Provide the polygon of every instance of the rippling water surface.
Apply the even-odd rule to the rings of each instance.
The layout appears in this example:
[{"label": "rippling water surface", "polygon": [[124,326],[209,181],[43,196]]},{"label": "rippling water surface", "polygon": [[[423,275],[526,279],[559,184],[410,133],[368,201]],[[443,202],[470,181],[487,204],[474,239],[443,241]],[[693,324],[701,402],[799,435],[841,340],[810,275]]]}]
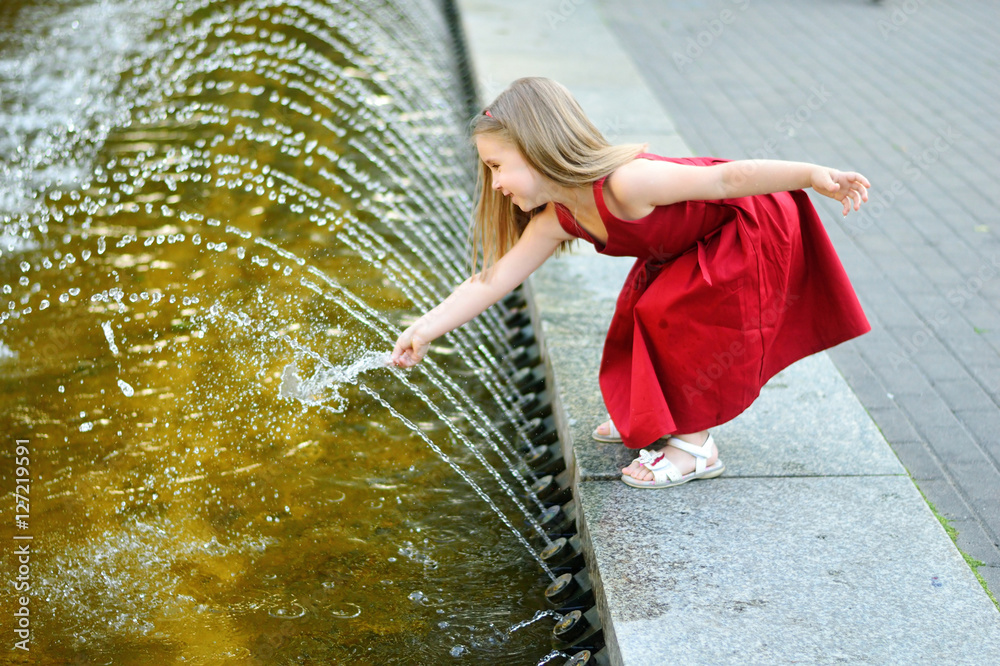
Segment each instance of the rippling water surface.
[{"label": "rippling water surface", "polygon": [[[492,447],[517,439],[508,388],[497,368],[499,323],[491,316],[442,341],[428,367],[404,374],[381,365],[399,328],[464,278],[464,240],[474,176],[451,47],[439,3],[362,1],[4,0],[0,16],[0,418],[4,434],[0,493],[14,507],[14,437],[30,441],[31,645],[26,663],[109,663],[533,663],[548,650],[548,622],[507,635],[506,630],[543,606],[541,591],[548,580],[510,529],[429,444],[470,473],[519,530],[525,519],[464,444],[470,442],[502,467]],[[13,580],[15,564],[6,554],[0,563],[7,583]]]}]

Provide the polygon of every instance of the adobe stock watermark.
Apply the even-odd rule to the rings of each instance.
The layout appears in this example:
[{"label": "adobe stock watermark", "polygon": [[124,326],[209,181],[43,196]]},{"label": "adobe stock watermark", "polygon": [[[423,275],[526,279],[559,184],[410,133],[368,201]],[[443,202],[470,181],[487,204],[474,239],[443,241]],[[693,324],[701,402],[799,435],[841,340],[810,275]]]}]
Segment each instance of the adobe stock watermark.
[{"label": "adobe stock watermark", "polygon": [[680,72],[713,47],[729,26],[737,21],[739,13],[747,10],[750,5],[750,0],[728,0],[737,9],[726,8],[722,10],[714,17],[704,22],[705,28],[686,40],[683,51],[674,51],[672,55],[675,65]]},{"label": "adobe stock watermark", "polygon": [[888,19],[881,19],[876,23],[882,37],[886,38],[890,35],[901,30],[904,25],[909,21],[911,17],[919,11],[923,6],[927,4],[928,0],[906,0],[893,6]]},{"label": "adobe stock watermark", "polygon": [[780,143],[794,136],[797,130],[807,124],[813,118],[814,114],[821,110],[833,96],[823,83],[812,87],[808,98],[793,110],[787,113],[775,123],[776,134],[766,139],[762,145],[757,149],[750,151],[748,159],[742,160],[743,164],[733,181],[737,184],[742,184],[758,170],[757,160],[773,159],[777,154]]},{"label": "adobe stock watermark", "polygon": [[617,138],[623,135],[626,125],[624,120],[621,115],[616,115],[613,119],[602,122],[598,125],[601,132],[608,141],[614,143]]},{"label": "adobe stock watermark", "polygon": [[30,610],[31,598],[31,545],[33,536],[26,533],[29,529],[31,476],[30,471],[30,441],[23,439],[15,439],[14,458],[14,528],[12,551],[14,581],[11,581],[15,595],[13,616],[15,640],[11,649],[30,652],[31,632]]},{"label": "adobe stock watermark", "polygon": [[550,30],[554,30],[559,25],[566,22],[586,0],[561,0],[558,5],[556,11],[548,10],[544,13],[548,21]]},{"label": "adobe stock watermark", "polygon": [[[682,389],[685,397],[689,402],[696,398],[700,397],[726,375],[737,362],[742,357],[747,353],[749,347],[741,340],[734,340],[727,349],[713,353],[711,362],[697,370],[694,383],[685,384]],[[747,332],[752,331],[762,326],[772,326],[777,323],[781,315],[792,307],[801,297],[796,294],[789,294],[781,302],[773,304],[762,311],[759,319],[748,320],[744,325],[742,331],[745,337]]]},{"label": "adobe stock watermark", "polygon": [[897,178],[888,187],[882,188],[870,198],[867,204],[852,221],[845,226],[849,235],[857,235],[867,230],[883,216],[906,191],[906,184],[919,180],[925,172],[940,160],[942,155],[950,150],[957,140],[964,137],[949,125],[937,135],[930,145],[906,162],[902,168],[903,178]]},{"label": "adobe stock watermark", "polygon": [[[900,352],[891,352],[889,357],[893,370],[897,369],[903,364],[910,361],[927,344],[935,337],[934,332],[948,324],[952,318],[952,313],[942,307],[934,312],[925,326],[920,328],[901,342]],[[981,290],[984,285],[1000,275],[1000,255],[991,255],[988,260],[979,266],[974,274],[965,280],[961,286],[949,290],[944,296],[953,307],[955,311],[959,310]]]},{"label": "adobe stock watermark", "polygon": [[487,104],[495,98],[505,88],[501,81],[491,71],[480,75],[476,80],[477,90],[481,99],[482,103]]}]

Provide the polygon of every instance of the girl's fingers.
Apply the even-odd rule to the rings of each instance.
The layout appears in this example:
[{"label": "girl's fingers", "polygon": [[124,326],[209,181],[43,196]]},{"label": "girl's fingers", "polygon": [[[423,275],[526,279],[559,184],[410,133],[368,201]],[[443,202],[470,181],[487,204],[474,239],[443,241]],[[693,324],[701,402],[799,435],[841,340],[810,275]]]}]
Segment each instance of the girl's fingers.
[{"label": "girl's fingers", "polygon": [[858,210],[860,205],[860,196],[855,189],[849,189],[843,200],[844,206],[844,215],[847,215],[850,211],[852,207],[856,210]]}]

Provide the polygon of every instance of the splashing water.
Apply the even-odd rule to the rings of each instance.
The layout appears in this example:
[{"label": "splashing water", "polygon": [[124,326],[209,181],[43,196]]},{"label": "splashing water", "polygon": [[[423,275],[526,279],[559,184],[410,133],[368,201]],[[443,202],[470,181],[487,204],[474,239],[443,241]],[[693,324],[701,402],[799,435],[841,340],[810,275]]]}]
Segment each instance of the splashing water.
[{"label": "splashing water", "polygon": [[113,331],[110,322],[102,322],[101,325],[110,349],[113,355],[118,356],[120,352],[115,342],[114,332]]},{"label": "splashing water", "polygon": [[573,657],[570,655],[558,650],[554,650],[545,656],[537,662],[536,666],[543,666],[548,663],[553,659],[559,658],[570,659]]},{"label": "splashing water", "polygon": [[391,361],[391,353],[372,351],[364,352],[357,360],[346,364],[329,366],[323,365],[317,367],[311,376],[303,380],[299,377],[297,365],[295,361],[286,365],[282,371],[279,394],[282,398],[299,400],[305,407],[326,404],[331,398],[328,392],[332,391],[337,404],[333,411],[343,411],[346,407],[346,401],[335,391],[341,384],[356,384],[357,377],[364,372],[388,366]]},{"label": "splashing water", "polygon": [[543,619],[550,617],[555,619],[556,623],[562,621],[563,615],[555,611],[549,610],[540,610],[530,619],[518,623],[510,627],[507,631],[507,635],[510,635]]}]

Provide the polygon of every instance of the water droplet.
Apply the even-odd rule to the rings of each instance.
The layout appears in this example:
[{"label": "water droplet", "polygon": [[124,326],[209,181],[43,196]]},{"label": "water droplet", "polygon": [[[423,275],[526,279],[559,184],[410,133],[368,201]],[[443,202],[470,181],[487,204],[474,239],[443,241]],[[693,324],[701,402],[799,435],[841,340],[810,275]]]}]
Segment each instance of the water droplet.
[{"label": "water droplet", "polygon": [[119,350],[115,343],[114,334],[112,330],[110,322],[102,322],[101,325],[103,329],[110,348],[113,354],[117,356],[119,354]]},{"label": "water droplet", "polygon": [[301,617],[305,615],[306,610],[303,606],[296,602],[292,602],[273,608],[269,610],[269,615],[273,617],[285,619],[292,619]]},{"label": "water droplet", "polygon": [[123,380],[118,378],[118,384],[123,393],[127,397],[131,397],[134,393],[133,387]]},{"label": "water droplet", "polygon": [[330,611],[331,616],[344,619],[351,619],[360,616],[361,612],[361,607],[352,603],[345,603],[339,608],[335,608]]}]

